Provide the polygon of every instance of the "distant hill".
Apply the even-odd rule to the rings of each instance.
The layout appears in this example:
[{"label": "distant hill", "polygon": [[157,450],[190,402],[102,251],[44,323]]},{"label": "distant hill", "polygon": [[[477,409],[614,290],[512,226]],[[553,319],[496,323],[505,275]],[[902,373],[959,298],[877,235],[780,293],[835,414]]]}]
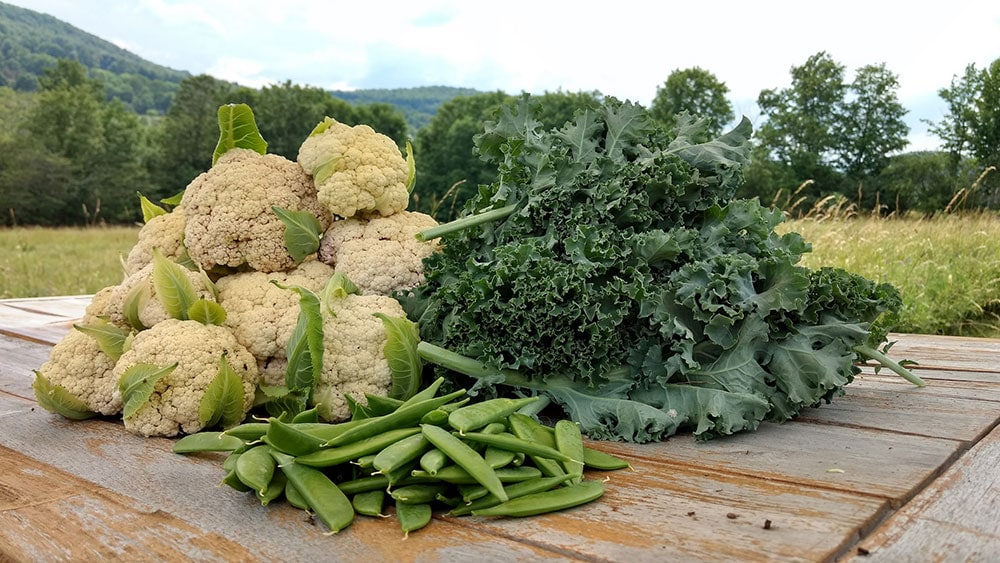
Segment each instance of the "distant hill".
[{"label": "distant hill", "polygon": [[143,114],[151,111],[162,113],[168,108],[179,83],[191,75],[187,72],[180,71],[157,65],[52,16],[0,2],[0,85],[21,91],[37,90],[37,79],[60,58],[75,60],[87,67],[93,77],[105,84],[109,99],[118,98],[137,113]]},{"label": "distant hill", "polygon": [[349,91],[331,91],[331,94],[354,105],[361,105],[373,103],[386,103],[398,107],[403,113],[412,130],[416,130],[424,126],[432,119],[440,105],[458,96],[468,96],[483,93],[475,89],[444,86],[429,86],[423,87],[384,89],[364,89]]}]

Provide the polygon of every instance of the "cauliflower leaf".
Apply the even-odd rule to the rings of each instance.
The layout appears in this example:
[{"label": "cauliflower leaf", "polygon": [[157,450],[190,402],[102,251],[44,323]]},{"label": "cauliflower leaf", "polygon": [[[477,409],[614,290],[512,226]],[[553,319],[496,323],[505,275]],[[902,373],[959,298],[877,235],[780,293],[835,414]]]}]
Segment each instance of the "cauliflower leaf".
[{"label": "cauliflower leaf", "polygon": [[213,154],[213,166],[224,153],[232,148],[246,148],[262,154],[266,153],[267,143],[262,137],[256,124],[253,112],[247,104],[227,104],[219,107],[218,112],[218,121],[220,133],[220,137]]},{"label": "cauliflower leaf", "polygon": [[63,386],[51,383],[41,372],[36,370],[35,373],[36,377],[32,387],[39,405],[46,410],[72,420],[82,420],[94,417],[97,413],[89,409],[84,402],[72,394]]},{"label": "cauliflower leaf", "polygon": [[126,370],[119,382],[119,387],[124,405],[123,412],[124,418],[131,418],[142,406],[148,402],[158,381],[170,373],[177,367],[176,363],[166,367],[162,367],[150,364],[138,363]]},{"label": "cauliflower leaf", "polygon": [[245,414],[243,407],[244,400],[242,379],[236,373],[228,363],[226,356],[222,355],[220,359],[219,370],[208,387],[199,404],[199,419],[204,429],[218,425],[227,428],[239,423]]}]

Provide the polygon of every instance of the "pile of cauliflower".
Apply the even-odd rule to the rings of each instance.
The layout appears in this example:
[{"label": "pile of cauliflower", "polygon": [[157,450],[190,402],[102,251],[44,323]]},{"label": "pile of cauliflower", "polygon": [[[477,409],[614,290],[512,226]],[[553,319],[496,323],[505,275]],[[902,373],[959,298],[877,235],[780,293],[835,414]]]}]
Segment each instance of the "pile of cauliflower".
[{"label": "pile of cauliflower", "polygon": [[[142,199],[146,221],[124,263],[124,281],[97,292],[79,323],[52,349],[50,358],[36,373],[34,388],[41,406],[70,418],[122,415],[126,430],[144,436],[173,436],[238,423],[267,398],[263,391],[286,385],[288,344],[302,312],[298,287],[324,297],[322,309],[323,343],[322,367],[307,406],[316,408],[320,419],[333,422],[350,417],[349,404],[366,401],[366,395],[388,396],[393,377],[385,352],[388,325],[381,319],[406,317],[394,295],[423,283],[422,260],[436,250],[435,243],[418,241],[415,233],[437,224],[431,216],[407,210],[414,174],[412,158],[404,156],[394,141],[365,125],[349,126],[326,117],[302,143],[296,161],[238,144],[219,152],[211,168],[191,181],[170,211]],[[311,231],[305,247],[288,239]],[[331,292],[326,288],[336,278],[342,290]],[[296,230],[288,221],[308,226]]]}]

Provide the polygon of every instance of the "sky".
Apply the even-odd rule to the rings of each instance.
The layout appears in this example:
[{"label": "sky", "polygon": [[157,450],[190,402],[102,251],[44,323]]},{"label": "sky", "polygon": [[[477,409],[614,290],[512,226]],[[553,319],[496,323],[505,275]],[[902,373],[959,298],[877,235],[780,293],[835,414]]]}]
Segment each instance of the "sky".
[{"label": "sky", "polygon": [[374,0],[347,2],[332,0],[3,0],[11,4],[49,14],[160,65],[257,87],[286,81],[329,89],[394,88],[439,85],[518,93],[595,91],[648,106],[672,71],[695,67],[706,69],[727,85],[735,113],[760,122],[756,101],[761,90],[789,87],[791,67],[802,65],[811,55],[824,51],[845,68],[848,81],[859,67],[882,63],[899,78],[898,96],[911,129],[909,150],[937,149],[941,141],[927,132],[926,121],[937,122],[948,112],[938,93],[971,64],[983,69],[1000,56],[1000,2],[991,0],[909,3],[845,0],[834,3],[772,0],[692,2],[664,0],[623,2],[589,1],[504,0],[497,2],[434,0]]}]

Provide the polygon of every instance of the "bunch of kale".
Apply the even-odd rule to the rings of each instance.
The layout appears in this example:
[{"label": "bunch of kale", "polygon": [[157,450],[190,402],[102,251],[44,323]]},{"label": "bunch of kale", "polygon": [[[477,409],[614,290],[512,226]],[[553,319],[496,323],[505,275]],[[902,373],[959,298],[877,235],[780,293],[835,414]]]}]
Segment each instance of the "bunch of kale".
[{"label": "bunch of kale", "polygon": [[[776,234],[782,211],[762,207],[757,200],[734,199],[749,158],[751,126],[747,120],[717,139],[706,139],[704,123],[680,118],[672,135],[653,121],[642,106],[610,99],[557,130],[541,130],[532,100],[526,95],[516,107],[508,108],[474,140],[481,157],[497,165],[497,181],[480,187],[456,222],[423,234],[442,237],[443,249],[425,261],[427,283],[403,301],[421,331],[423,358],[466,374],[448,371],[456,383],[489,395],[528,393],[550,396],[592,438],[644,442],[664,439],[683,429],[702,439],[757,428],[761,421],[783,421],[838,394],[855,377],[859,356],[884,356],[875,349],[887,336],[879,321],[902,305],[896,289],[838,269],[810,270],[796,264],[811,247],[797,234]],[[476,361],[455,363],[453,352]]]}]

